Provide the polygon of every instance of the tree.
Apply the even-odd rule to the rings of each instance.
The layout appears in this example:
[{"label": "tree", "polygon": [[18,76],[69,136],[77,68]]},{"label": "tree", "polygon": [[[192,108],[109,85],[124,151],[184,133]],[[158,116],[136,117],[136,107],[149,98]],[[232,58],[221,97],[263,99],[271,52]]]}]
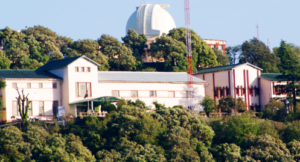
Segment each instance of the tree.
[{"label": "tree", "polygon": [[295,161],[300,161],[300,142],[296,140],[294,140],[292,141],[287,144],[287,148],[288,148],[291,154],[294,158]]},{"label": "tree", "polygon": [[[209,67],[217,65],[217,58],[214,52],[193,30],[191,30],[192,48],[193,66],[193,70],[195,70],[199,67],[202,68]],[[185,44],[186,42],[186,32],[185,28],[175,28],[177,29],[173,29],[169,32],[168,36],[172,37],[172,38]]]},{"label": "tree", "polygon": [[151,43],[151,47],[150,49],[152,57],[159,59],[163,59],[165,63],[164,71],[186,71],[186,58],[184,55],[186,51],[186,47],[185,47],[184,43],[181,42],[176,40],[171,37],[164,34],[162,36],[157,38],[155,42]]},{"label": "tree", "polygon": [[286,146],[280,139],[276,139],[266,134],[256,136],[252,134],[249,134],[246,139],[241,146],[243,150],[243,155],[247,155],[255,160],[266,161],[294,161],[292,156],[291,156],[289,151],[286,147]]},{"label": "tree", "polygon": [[110,59],[108,61],[110,66],[110,70],[123,70],[127,71],[136,70],[136,65],[140,62],[137,62],[135,57],[132,54],[132,52],[130,48],[126,46],[121,44],[117,39],[110,36],[104,34],[97,40],[99,44],[101,47],[100,49],[101,53],[102,53]]},{"label": "tree", "polygon": [[240,147],[234,144],[223,143],[225,144],[221,144],[209,150],[212,152],[212,153],[216,162],[238,162],[241,158],[240,149],[241,151]]},{"label": "tree", "polygon": [[80,40],[73,42],[70,46],[72,49],[67,52],[67,54],[71,57],[79,55],[84,55],[88,57],[96,62],[100,64],[100,66],[98,70],[106,71],[107,70],[110,68],[108,61],[108,57],[104,55],[99,50],[99,46],[98,42],[90,39],[85,39],[87,40]]},{"label": "tree", "polygon": [[285,90],[287,94],[287,99],[291,101],[293,105],[295,114],[296,112],[296,107],[297,101],[298,103],[297,97],[300,93],[300,86],[298,83],[300,80],[300,62],[296,55],[288,45],[286,45],[285,41],[281,41],[280,47],[278,48],[277,53],[278,57],[279,57],[281,62],[280,62],[279,66],[281,70],[283,75],[286,75],[285,78],[287,81],[286,90]]},{"label": "tree", "polygon": [[241,97],[240,97],[236,99],[236,109],[239,111],[246,111],[247,109],[247,107],[244,101]]},{"label": "tree", "polygon": [[238,44],[237,46],[228,46],[226,49],[226,54],[229,55],[229,60],[231,65],[236,64],[236,61],[241,50],[241,48]]},{"label": "tree", "polygon": [[141,61],[142,57],[145,56],[145,50],[144,50],[147,39],[145,35],[143,34],[137,34],[134,30],[130,29],[129,29],[126,36],[124,37],[122,37],[122,39],[127,47],[131,48],[133,56],[137,58],[136,59]]},{"label": "tree", "polygon": [[285,106],[283,102],[277,101],[275,99],[271,99],[267,105],[266,105],[264,110],[263,111],[263,118],[266,118],[271,120],[275,120],[278,119],[276,120],[283,121],[281,120],[280,120],[280,116],[283,116],[279,113],[284,113],[283,115],[285,115],[285,110]]},{"label": "tree", "polygon": [[264,43],[260,41],[256,38],[254,38],[249,41],[245,41],[241,46],[241,53],[239,59],[240,59],[239,62],[242,63],[248,62],[264,69],[264,72],[270,73],[274,73],[279,72],[278,68],[277,67],[277,59],[276,55],[272,54],[271,53],[269,49]]},{"label": "tree", "polygon": [[209,117],[209,113],[217,110],[214,100],[209,97],[210,96],[205,96],[205,97],[200,103],[204,108],[204,110],[208,117]]},{"label": "tree", "polygon": [[235,109],[236,107],[235,100],[232,96],[228,96],[224,98],[222,98],[219,100],[219,104],[218,107],[221,108],[222,111],[227,111],[227,112],[231,110],[231,109]]},{"label": "tree", "polygon": [[229,64],[230,62],[229,55],[225,54],[220,50],[216,48],[213,48],[214,53],[216,54],[217,60],[218,63],[223,66]]},{"label": "tree", "polygon": [[[1,89],[6,87],[6,82],[0,79],[0,91]],[[3,106],[3,102],[1,99],[0,101],[0,117],[2,114]]]},{"label": "tree", "polygon": [[22,94],[21,95],[18,89],[16,89],[18,93],[18,97],[16,97],[18,105],[18,110],[22,119],[23,124],[24,123],[27,122],[28,117],[28,113],[29,107],[32,101],[30,101],[28,97],[29,93],[25,96],[24,94],[24,90],[21,91]]}]

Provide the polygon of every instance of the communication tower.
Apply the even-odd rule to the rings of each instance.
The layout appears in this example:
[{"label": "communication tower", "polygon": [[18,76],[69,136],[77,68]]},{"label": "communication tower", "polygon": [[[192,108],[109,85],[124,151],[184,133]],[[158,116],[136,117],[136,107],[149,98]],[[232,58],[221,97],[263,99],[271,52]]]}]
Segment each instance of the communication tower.
[{"label": "communication tower", "polygon": [[188,89],[187,93],[188,103],[188,109],[192,112],[194,112],[194,108],[192,104],[193,96],[194,98],[193,83],[193,69],[192,54],[192,50],[191,43],[192,45],[191,38],[190,21],[190,11],[189,0],[184,0],[185,21],[186,35],[186,48],[187,66],[187,73]]}]

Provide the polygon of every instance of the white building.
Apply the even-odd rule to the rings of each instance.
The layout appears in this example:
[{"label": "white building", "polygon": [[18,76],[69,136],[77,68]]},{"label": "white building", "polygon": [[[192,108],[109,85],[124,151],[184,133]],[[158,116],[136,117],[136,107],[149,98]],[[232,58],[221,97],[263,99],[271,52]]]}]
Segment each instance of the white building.
[{"label": "white building", "polygon": [[[151,106],[153,101],[157,101],[171,107],[177,105],[188,106],[187,89],[187,73],[180,72],[99,72],[98,69],[99,64],[84,56],[75,57],[52,61],[49,61],[48,63],[36,70],[0,70],[0,78],[6,82],[7,86],[1,90],[3,105],[5,109],[2,113],[2,121],[10,122],[15,119],[11,117],[20,118],[17,109],[17,93],[16,88],[23,90],[25,94],[29,94],[29,98],[32,102],[29,113],[30,118],[39,118],[43,120],[51,120],[56,113],[58,106],[64,106],[67,114],[71,114],[76,116],[79,111],[87,110],[87,106],[79,103],[85,100],[93,101],[96,98],[104,96],[115,96],[119,98],[132,99],[138,99],[143,100],[146,104]],[[194,99],[192,102],[195,107],[196,111],[202,110],[198,102],[204,97],[204,87],[206,82],[198,78],[194,77]],[[84,99],[85,94],[88,94],[88,98]]]}]

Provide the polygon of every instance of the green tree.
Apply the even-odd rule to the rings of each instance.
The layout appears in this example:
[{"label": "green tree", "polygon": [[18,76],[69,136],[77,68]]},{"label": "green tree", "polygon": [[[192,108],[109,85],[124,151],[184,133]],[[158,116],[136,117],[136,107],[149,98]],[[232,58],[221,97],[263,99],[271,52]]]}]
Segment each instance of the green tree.
[{"label": "green tree", "polygon": [[231,109],[235,109],[236,107],[235,100],[232,96],[228,96],[224,98],[221,98],[219,101],[218,107],[221,108],[222,111],[227,111],[227,112],[231,110]]},{"label": "green tree", "polygon": [[184,55],[186,51],[185,45],[181,42],[176,40],[171,37],[164,34],[162,36],[157,38],[155,42],[151,43],[151,47],[150,49],[152,57],[159,59],[163,59],[165,61],[165,65],[164,70],[167,71],[186,71],[186,58]]},{"label": "green tree", "polygon": [[230,62],[229,55],[225,54],[220,50],[216,48],[213,48],[214,53],[216,54],[217,60],[218,63],[223,66],[229,64]]},{"label": "green tree", "polygon": [[250,134],[241,146],[242,150],[243,148],[243,153],[241,154],[249,156],[255,160],[266,161],[294,161],[292,156],[290,154],[289,150],[287,149],[285,144],[279,139],[275,139],[275,138],[270,136],[270,135],[265,134],[257,136]]},{"label": "green tree", "polygon": [[300,142],[296,140],[294,140],[292,141],[287,144],[287,148],[288,148],[291,154],[294,158],[295,161],[300,161]]},{"label": "green tree", "polygon": [[137,63],[136,59],[132,54],[132,52],[130,48],[125,45],[122,45],[117,39],[112,37],[108,35],[102,35],[97,41],[101,47],[100,49],[101,53],[102,53],[109,58],[108,63],[109,61],[110,69],[111,70],[123,70],[127,71],[136,70]]},{"label": "green tree", "polygon": [[[203,68],[217,65],[217,58],[214,52],[193,30],[191,30],[192,48],[193,66],[193,70],[195,70],[199,67]],[[177,29],[173,29],[169,32],[168,36],[172,37],[172,38],[185,44],[186,42],[186,32],[185,28],[175,28]]]},{"label": "green tree", "polygon": [[273,73],[279,72],[279,71],[277,67],[277,59],[276,55],[272,54],[271,53],[268,47],[262,42],[255,38],[254,38],[249,41],[245,41],[241,46],[241,53],[239,59],[240,59],[239,62],[242,63],[248,62],[264,69],[264,72],[270,73],[274,72]]},{"label": "green tree", "polygon": [[295,114],[296,112],[297,97],[300,93],[300,86],[298,83],[300,80],[300,62],[296,55],[288,45],[286,45],[285,41],[281,41],[280,47],[278,49],[277,54],[280,59],[281,62],[280,62],[279,66],[284,76],[285,75],[286,75],[285,79],[287,80],[286,91],[287,95],[288,93],[287,99],[288,99],[292,102],[294,109]]},{"label": "green tree", "polygon": [[217,110],[214,100],[209,97],[210,96],[205,96],[205,97],[200,103],[203,107],[205,112],[209,118],[209,113]]},{"label": "green tree", "polygon": [[210,150],[212,153],[216,162],[237,162],[241,159],[240,148],[240,147],[234,144],[231,144],[225,143],[223,144],[218,145]]},{"label": "green tree", "polygon": [[130,29],[129,29],[126,36],[124,37],[122,37],[122,39],[124,43],[127,47],[131,48],[133,56],[136,57],[137,60],[141,61],[142,57],[146,56],[145,55],[145,50],[144,50],[146,42],[147,42],[146,36],[143,34],[137,34],[134,30]]},{"label": "green tree", "polygon": [[100,46],[99,46],[98,42],[90,39],[85,39],[87,40],[81,40],[75,41],[70,45],[71,49],[71,50],[68,51],[68,55],[71,57],[79,55],[84,55],[88,57],[94,61],[100,64],[100,66],[98,70],[105,71],[109,69],[110,67],[108,61],[108,57],[103,54],[99,51]]},{"label": "green tree", "polygon": [[240,97],[236,99],[236,109],[239,111],[246,111],[247,109],[247,107],[244,101],[241,97]]}]

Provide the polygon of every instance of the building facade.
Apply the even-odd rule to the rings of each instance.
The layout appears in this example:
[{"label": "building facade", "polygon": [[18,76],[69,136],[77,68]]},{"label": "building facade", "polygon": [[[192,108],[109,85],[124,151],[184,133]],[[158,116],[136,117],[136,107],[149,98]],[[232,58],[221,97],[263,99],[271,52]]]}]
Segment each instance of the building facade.
[{"label": "building facade", "polygon": [[212,98],[217,103],[222,98],[227,96],[231,96],[234,98],[242,98],[246,105],[248,110],[260,111],[262,107],[260,96],[260,81],[259,77],[262,69],[258,67],[248,63],[238,64],[232,65],[220,66],[199,70],[193,75],[199,78],[205,80],[208,84],[205,89],[205,94]]},{"label": "building facade", "polygon": [[[97,98],[105,96],[114,96],[120,98],[135,100],[139,99],[145,102],[146,105],[154,107],[152,103],[156,101],[170,107],[177,105],[182,105],[187,107],[189,99],[187,95],[187,73],[181,72],[112,72],[99,72],[98,69],[99,64],[84,56],[78,56],[59,60],[49,61],[48,63],[36,70],[0,70],[0,76],[2,80],[6,82],[7,86],[1,90],[0,94],[2,98],[4,110],[3,109],[1,120],[9,122],[20,118],[17,108],[17,98],[18,94],[17,89],[27,95],[32,102],[29,109],[29,118],[38,118],[42,120],[52,120],[54,114],[56,117],[59,106],[64,106],[66,113],[76,116],[81,111],[87,111],[90,107],[92,110],[92,105],[87,106],[79,104],[80,101],[92,101]],[[194,77],[194,99],[192,102],[196,110],[200,112],[201,108],[199,102],[204,96],[204,87],[206,82],[198,78]]]},{"label": "building facade", "polygon": [[210,48],[215,48],[223,52],[224,53],[226,53],[226,41],[224,40],[219,40],[207,39],[203,39],[203,41],[207,43]]}]

